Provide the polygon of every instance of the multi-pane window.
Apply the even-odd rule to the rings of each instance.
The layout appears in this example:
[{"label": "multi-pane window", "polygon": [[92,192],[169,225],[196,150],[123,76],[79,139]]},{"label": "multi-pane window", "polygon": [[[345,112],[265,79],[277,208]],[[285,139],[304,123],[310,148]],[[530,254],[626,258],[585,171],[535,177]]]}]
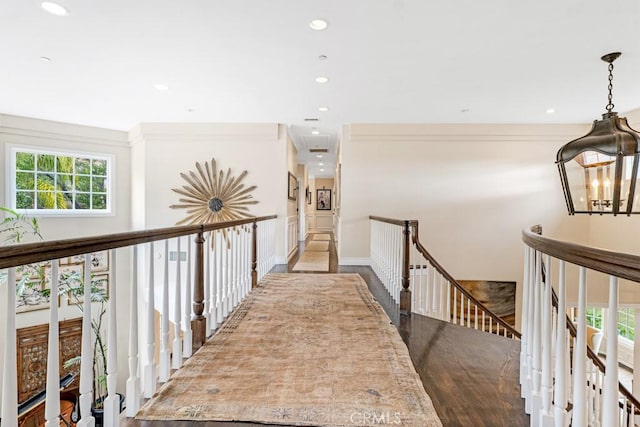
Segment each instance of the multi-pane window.
[{"label": "multi-pane window", "polygon": [[601,308],[589,307],[586,313],[587,322],[586,320],[587,325],[600,330],[602,329],[602,318],[603,316]]},{"label": "multi-pane window", "polygon": [[635,316],[634,309],[630,308],[618,309],[618,334],[623,337],[633,341],[635,334],[634,335],[635,327]]},{"label": "multi-pane window", "polygon": [[[635,313],[633,308],[622,308],[618,310],[618,320],[617,325],[618,335],[633,341],[635,336]],[[588,325],[600,330],[603,330],[603,308],[589,307],[586,312],[587,324]]]},{"label": "multi-pane window", "polygon": [[25,149],[13,149],[12,153],[13,187],[13,207],[18,210],[35,210],[39,212],[64,212],[106,213],[110,212],[110,182],[111,159],[107,156],[59,153]]}]

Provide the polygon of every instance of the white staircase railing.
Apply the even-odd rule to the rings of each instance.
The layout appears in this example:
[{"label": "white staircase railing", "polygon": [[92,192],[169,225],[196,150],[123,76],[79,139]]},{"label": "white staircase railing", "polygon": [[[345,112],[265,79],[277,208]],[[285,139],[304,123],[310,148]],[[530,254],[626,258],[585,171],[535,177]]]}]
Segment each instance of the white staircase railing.
[{"label": "white staircase railing", "polygon": [[[1,422],[3,426],[18,426],[18,420],[40,403],[36,402],[28,408],[18,406],[16,320],[16,272],[22,271],[26,265],[44,262],[46,274],[42,281],[49,285],[50,317],[46,385],[41,400],[47,400],[43,415],[47,426],[58,426],[61,411],[58,337],[58,295],[63,293],[80,295],[83,319],[79,390],[79,426],[94,426],[92,404],[96,402],[95,389],[107,386],[102,399],[105,426],[119,426],[121,398],[116,392],[126,393],[126,417],[134,417],[143,397],[150,397],[155,391],[158,383],[166,382],[174,369],[179,369],[184,360],[194,353],[275,264],[275,215],[201,226],[176,227],[87,238],[47,242],[0,248],[0,269],[8,269],[4,277],[8,293],[5,321],[6,333],[3,373]],[[116,278],[130,277],[128,324],[118,323],[120,309],[116,295]],[[123,337],[128,335],[128,379],[118,391],[118,334]],[[58,260],[74,258],[78,270],[83,272],[74,283],[62,282]],[[98,302],[95,286],[98,275],[109,279],[100,283],[108,285],[102,292],[109,297]],[[108,271],[97,273],[95,263],[96,254],[108,260]],[[94,377],[95,362],[107,367],[97,386]],[[96,346],[104,346],[106,361],[94,360]],[[160,313],[159,332],[155,330],[155,312]],[[97,339],[97,334],[106,333],[106,339]],[[118,284],[119,291],[128,288]]]},{"label": "white staircase railing", "polygon": [[[525,270],[523,284],[522,332],[520,381],[522,395],[526,402],[526,410],[531,416],[531,426],[538,426],[633,426],[637,424],[640,406],[639,402],[619,381],[617,316],[618,308],[618,282],[620,278],[640,283],[640,257],[577,245],[543,237],[539,225],[523,231],[525,247]],[[608,274],[609,304],[608,334],[605,365],[586,343],[587,324],[586,311],[588,270]],[[569,284],[578,288],[577,328],[567,316],[566,292]],[[577,279],[568,273],[567,265],[577,266]]]},{"label": "white staircase railing", "polygon": [[374,216],[370,216],[371,236],[370,241],[371,267],[395,302],[399,304],[401,314],[416,313],[470,328],[511,338],[519,338],[520,334],[515,329],[481,303],[443,268],[420,243],[418,229],[418,220],[399,220]]}]

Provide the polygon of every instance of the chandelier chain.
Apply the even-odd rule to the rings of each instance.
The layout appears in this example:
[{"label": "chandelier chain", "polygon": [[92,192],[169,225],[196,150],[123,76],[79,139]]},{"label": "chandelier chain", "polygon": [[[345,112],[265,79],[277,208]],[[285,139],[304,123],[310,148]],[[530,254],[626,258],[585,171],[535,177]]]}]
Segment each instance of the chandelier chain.
[{"label": "chandelier chain", "polygon": [[609,72],[608,81],[609,79],[608,90],[608,103],[606,107],[606,109],[610,114],[614,107],[614,105],[612,102],[613,76],[612,72],[614,67],[612,62],[610,62],[608,68]]}]

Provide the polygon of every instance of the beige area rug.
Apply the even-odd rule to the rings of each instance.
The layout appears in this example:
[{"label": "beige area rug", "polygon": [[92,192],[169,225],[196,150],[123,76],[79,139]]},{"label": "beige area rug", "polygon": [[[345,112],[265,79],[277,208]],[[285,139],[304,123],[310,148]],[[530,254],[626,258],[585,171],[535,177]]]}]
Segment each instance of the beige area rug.
[{"label": "beige area rug", "polygon": [[310,241],[305,247],[305,251],[328,251],[329,249],[329,241]]},{"label": "beige area rug", "polygon": [[301,255],[297,263],[293,267],[292,271],[300,271],[323,272],[329,272],[329,252],[307,251],[306,249]]},{"label": "beige area rug", "polygon": [[136,418],[151,420],[201,420],[239,421],[306,426],[331,426],[398,425],[415,427],[442,426],[412,364],[407,348],[381,307],[374,300],[362,278],[355,274],[269,274],[221,328],[141,409]]},{"label": "beige area rug", "polygon": [[312,240],[321,241],[330,241],[330,235],[325,233],[321,234],[314,234]]}]

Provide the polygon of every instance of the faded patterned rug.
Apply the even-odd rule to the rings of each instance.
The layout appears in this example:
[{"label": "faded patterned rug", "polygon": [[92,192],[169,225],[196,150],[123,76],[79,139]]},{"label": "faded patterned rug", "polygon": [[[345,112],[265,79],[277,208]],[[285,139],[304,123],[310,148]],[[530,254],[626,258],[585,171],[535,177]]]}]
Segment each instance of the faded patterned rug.
[{"label": "faded patterned rug", "polygon": [[293,267],[292,271],[323,272],[329,272],[329,252],[323,252],[304,250],[299,259]]},{"label": "faded patterned rug", "polygon": [[310,426],[399,425],[415,427],[442,426],[412,364],[407,348],[382,308],[374,300],[362,278],[356,274],[268,274],[218,331],[141,409],[135,418],[150,420],[197,420],[242,421],[272,424]]},{"label": "faded patterned rug", "polygon": [[321,233],[323,234],[314,234],[312,240],[321,241],[330,241],[330,235],[325,233]]},{"label": "faded patterned rug", "polygon": [[328,251],[329,249],[329,241],[310,241],[305,247],[304,251]]}]

